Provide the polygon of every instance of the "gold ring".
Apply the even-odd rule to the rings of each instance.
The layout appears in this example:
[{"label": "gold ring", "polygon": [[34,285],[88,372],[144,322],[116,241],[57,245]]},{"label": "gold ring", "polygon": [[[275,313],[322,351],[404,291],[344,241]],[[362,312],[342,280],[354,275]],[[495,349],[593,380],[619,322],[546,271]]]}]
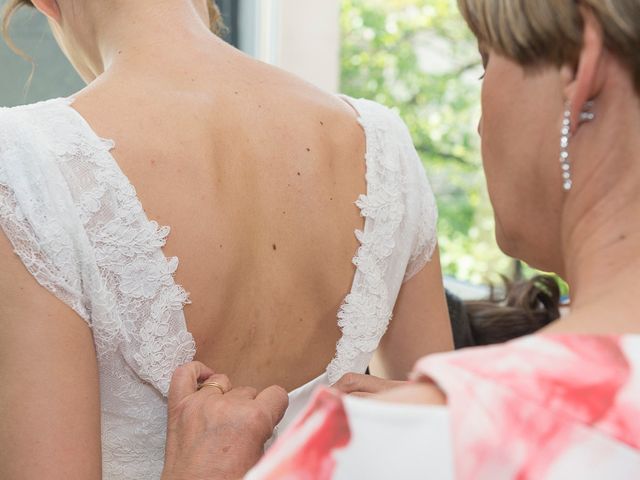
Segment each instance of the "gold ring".
[{"label": "gold ring", "polygon": [[206,387],[210,387],[217,388],[223,396],[226,392],[223,386],[217,382],[211,381],[210,382],[206,382],[199,385],[198,390],[200,390]]}]

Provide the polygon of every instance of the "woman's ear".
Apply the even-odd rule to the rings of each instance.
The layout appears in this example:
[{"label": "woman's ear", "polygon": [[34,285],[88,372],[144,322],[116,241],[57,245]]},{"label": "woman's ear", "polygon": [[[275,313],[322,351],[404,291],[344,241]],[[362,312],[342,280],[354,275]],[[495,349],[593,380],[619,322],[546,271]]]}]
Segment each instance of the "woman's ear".
[{"label": "woman's ear", "polygon": [[582,44],[578,60],[577,68],[563,67],[562,72],[563,81],[565,82],[564,93],[565,99],[571,104],[571,124],[574,131],[579,124],[579,118],[584,105],[598,94],[603,84],[603,74],[604,36],[602,27],[593,13],[589,8],[581,6],[580,10],[584,24]]},{"label": "woman's ear", "polygon": [[34,7],[48,18],[60,24],[62,19],[61,10],[57,0],[31,0]]}]

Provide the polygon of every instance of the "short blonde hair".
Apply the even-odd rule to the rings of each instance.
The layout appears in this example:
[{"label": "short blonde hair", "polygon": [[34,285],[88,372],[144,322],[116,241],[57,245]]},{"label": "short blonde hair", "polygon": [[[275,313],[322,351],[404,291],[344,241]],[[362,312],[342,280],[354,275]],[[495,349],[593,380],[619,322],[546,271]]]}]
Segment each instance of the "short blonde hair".
[{"label": "short blonde hair", "polygon": [[470,28],[481,43],[524,66],[533,66],[547,64],[562,65],[568,63],[576,64],[582,43],[583,21],[579,9],[580,5],[591,9],[603,28],[606,48],[620,59],[629,69],[633,77],[636,89],[640,94],[640,0],[457,0],[460,10]]}]

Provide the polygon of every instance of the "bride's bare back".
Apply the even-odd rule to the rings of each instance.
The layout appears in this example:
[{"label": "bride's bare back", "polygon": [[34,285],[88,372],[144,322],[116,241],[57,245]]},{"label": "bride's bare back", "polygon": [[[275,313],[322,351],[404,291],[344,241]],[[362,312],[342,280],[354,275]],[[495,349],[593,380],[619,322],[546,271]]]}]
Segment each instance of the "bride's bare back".
[{"label": "bride's bare back", "polygon": [[[277,70],[247,58],[219,42],[214,53],[188,62],[174,75],[166,75],[149,83],[148,78],[127,78],[126,88],[119,88],[118,78],[106,79],[79,96],[74,105],[101,136],[115,139],[114,157],[135,188],[149,218],[173,227],[164,253],[181,259],[176,278],[190,293],[192,304],[185,308],[186,322],[197,343],[197,358],[218,371],[227,372],[234,382],[260,387],[276,383],[292,389],[321,374],[331,360],[340,334],[335,316],[351,285],[355,271],[351,261],[359,244],[353,232],[364,223],[354,202],[365,190],[365,140],[352,108],[342,101]],[[233,67],[221,70],[220,64]]]},{"label": "bride's bare back", "polygon": [[[80,10],[72,0],[42,1],[41,8],[49,15],[75,66],[91,85],[75,96],[73,105],[98,135],[115,140],[113,157],[133,185],[149,219],[173,228],[163,253],[181,259],[175,280],[189,291],[192,303],[184,309],[187,326],[196,341],[196,359],[229,376],[234,384],[262,387],[275,383],[291,390],[322,374],[333,357],[341,335],[336,316],[354,280],[355,269],[351,261],[359,246],[354,232],[365,224],[355,200],[368,189],[365,180],[365,136],[352,106],[285,73],[251,59],[209,34],[187,1],[165,0],[160,10],[156,1],[121,2],[117,0],[87,1]],[[100,473],[100,419],[110,407],[109,385],[98,386],[99,369],[91,331],[77,314],[39,285],[16,256],[9,241],[0,234],[0,316],[2,323],[0,374],[6,395],[0,397],[0,412],[10,412],[13,424],[0,438],[0,472],[19,472],[23,478],[38,477],[45,468],[51,478],[98,478]],[[375,373],[401,379],[418,357],[452,347],[437,252],[430,263],[400,288],[393,319],[371,365]],[[128,446],[149,461],[163,449],[157,434]],[[108,450],[106,460],[119,470],[121,459]],[[405,265],[416,243],[406,238]],[[404,272],[399,271],[393,283],[400,286]],[[151,388],[141,380],[135,388]]]}]

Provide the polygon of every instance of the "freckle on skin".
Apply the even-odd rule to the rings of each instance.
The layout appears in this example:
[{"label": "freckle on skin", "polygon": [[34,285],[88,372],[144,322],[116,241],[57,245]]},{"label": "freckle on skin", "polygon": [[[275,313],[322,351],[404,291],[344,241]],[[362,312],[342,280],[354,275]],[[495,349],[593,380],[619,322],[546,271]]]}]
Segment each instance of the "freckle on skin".
[{"label": "freckle on skin", "polygon": [[299,172],[297,172],[297,176],[301,176],[301,173]]},{"label": "freckle on skin", "polygon": [[307,147],[307,149],[306,147],[307,152],[311,152],[311,149]]},{"label": "freckle on skin", "polygon": [[320,121],[320,125],[323,126],[324,126],[324,122],[322,121]]},{"label": "freckle on skin", "polygon": [[231,448],[231,446],[227,446],[222,449],[223,453],[227,453]]},{"label": "freckle on skin", "polygon": [[277,249],[277,248],[276,244],[273,244],[272,247],[275,252]]}]

